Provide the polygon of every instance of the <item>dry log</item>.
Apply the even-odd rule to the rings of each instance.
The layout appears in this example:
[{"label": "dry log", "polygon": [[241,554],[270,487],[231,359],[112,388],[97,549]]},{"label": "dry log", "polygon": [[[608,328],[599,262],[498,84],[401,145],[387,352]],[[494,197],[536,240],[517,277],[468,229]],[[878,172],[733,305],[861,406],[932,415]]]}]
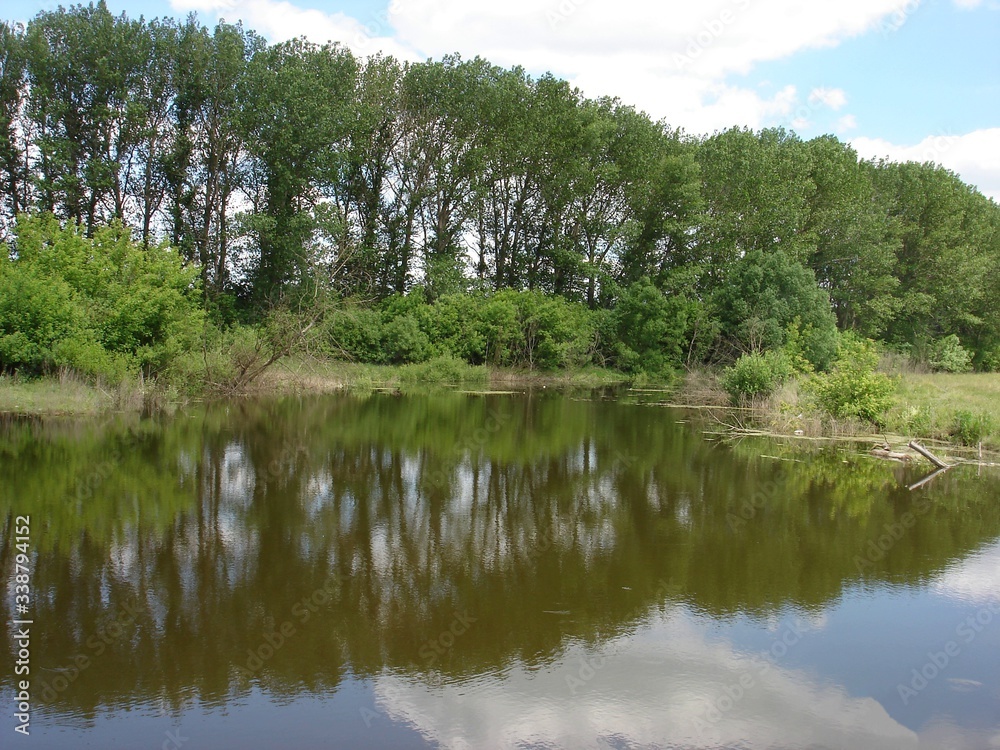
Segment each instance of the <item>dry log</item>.
[{"label": "dry log", "polygon": [[915,441],[911,441],[908,446],[929,460],[933,464],[940,469],[948,469],[953,467],[940,459],[928,450]]}]

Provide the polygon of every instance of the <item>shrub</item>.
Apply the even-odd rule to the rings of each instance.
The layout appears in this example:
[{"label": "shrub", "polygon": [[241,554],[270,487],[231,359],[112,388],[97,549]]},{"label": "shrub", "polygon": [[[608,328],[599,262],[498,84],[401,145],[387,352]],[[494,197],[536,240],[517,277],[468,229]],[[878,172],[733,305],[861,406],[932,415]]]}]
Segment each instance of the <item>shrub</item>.
[{"label": "shrub", "polygon": [[958,336],[952,334],[933,343],[930,348],[929,355],[929,363],[933,370],[952,373],[961,373],[970,371],[972,367],[972,356],[961,344]]},{"label": "shrub", "polygon": [[420,364],[412,364],[403,368],[400,375],[401,381],[405,383],[431,383],[442,384],[485,383],[488,379],[488,374],[485,368],[471,366],[460,359],[453,357],[446,356],[436,358]]},{"label": "shrub", "polygon": [[820,407],[829,414],[838,418],[857,417],[881,427],[884,422],[884,415],[894,404],[895,382],[884,374],[876,371],[879,355],[874,342],[845,333],[838,349],[838,356],[830,372],[814,376],[809,383]]},{"label": "shrub", "polygon": [[903,424],[908,434],[910,434],[920,437],[926,437],[931,435],[933,426],[932,414],[929,407],[925,406],[909,407],[903,415]]},{"label": "shrub", "polygon": [[431,347],[431,343],[427,335],[421,330],[415,317],[408,314],[390,320],[383,325],[383,349],[386,360],[392,364],[415,363],[423,362],[428,359]]},{"label": "shrub", "polygon": [[129,232],[119,224],[97,229],[90,239],[76,225],[62,226],[51,214],[18,218],[16,259],[0,257],[0,367],[8,369],[25,368],[38,372],[66,366],[84,373],[119,378],[140,368],[150,376],[162,371],[183,352],[194,347],[202,332],[205,316],[200,304],[196,267],[185,267],[178,251],[165,245],[144,248],[132,242]]},{"label": "shrub", "polygon": [[384,361],[382,319],[380,314],[373,310],[355,307],[348,307],[337,311],[328,316],[326,324],[326,332],[330,347],[334,354],[344,355],[353,360],[366,363],[380,363]]},{"label": "shrub", "polygon": [[549,370],[569,366],[582,364],[589,356],[594,334],[593,324],[586,308],[581,305],[571,303],[561,297],[549,297],[539,292],[521,292],[514,295],[522,334],[521,347],[514,364]]},{"label": "shrub", "polygon": [[997,346],[985,352],[982,356],[982,369],[986,372],[1000,372],[1000,346]]},{"label": "shrub", "polygon": [[785,344],[789,325],[793,323],[801,333],[800,349],[803,355],[816,369],[826,369],[834,357],[837,347],[837,328],[827,292],[818,286],[814,272],[777,250],[772,252],[750,251],[736,263],[715,295],[715,303],[722,326],[722,333],[749,349],[777,349]]},{"label": "shrub", "polygon": [[967,410],[960,410],[955,413],[954,422],[950,434],[965,445],[973,446],[977,445],[993,432],[995,427],[993,419],[990,414],[983,412],[974,413]]},{"label": "shrub", "polygon": [[730,367],[724,371],[721,382],[734,404],[742,403],[748,400],[753,401],[759,398],[770,396],[794,371],[791,363],[785,353],[772,351],[764,353],[755,352],[743,355]]},{"label": "shrub", "polygon": [[659,291],[647,277],[628,286],[617,304],[602,335],[609,358],[620,370],[632,374],[643,372],[653,375],[667,375],[682,364],[688,330],[688,318],[694,307],[682,295],[668,296]]}]

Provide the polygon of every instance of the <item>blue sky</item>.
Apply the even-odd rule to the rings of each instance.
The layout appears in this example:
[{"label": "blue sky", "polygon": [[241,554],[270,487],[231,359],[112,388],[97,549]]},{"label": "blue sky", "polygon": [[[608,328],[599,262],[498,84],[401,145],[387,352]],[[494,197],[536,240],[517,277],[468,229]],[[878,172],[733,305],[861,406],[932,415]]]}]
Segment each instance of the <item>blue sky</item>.
[{"label": "blue sky", "polygon": [[[301,35],[317,41],[338,40],[362,55],[381,51],[414,61],[458,51],[465,57],[480,55],[504,66],[519,64],[535,74],[550,71],[577,84],[588,96],[613,95],[692,133],[706,133],[733,125],[788,127],[806,138],[829,132],[853,144],[862,156],[939,162],[1000,201],[1000,0],[840,0],[836,3],[804,3],[799,0],[709,0],[698,3],[636,0],[309,0],[106,0],[112,12],[149,17],[197,13],[204,23],[238,19],[273,41]],[[58,4],[53,0],[0,0],[0,17],[21,21]]]}]

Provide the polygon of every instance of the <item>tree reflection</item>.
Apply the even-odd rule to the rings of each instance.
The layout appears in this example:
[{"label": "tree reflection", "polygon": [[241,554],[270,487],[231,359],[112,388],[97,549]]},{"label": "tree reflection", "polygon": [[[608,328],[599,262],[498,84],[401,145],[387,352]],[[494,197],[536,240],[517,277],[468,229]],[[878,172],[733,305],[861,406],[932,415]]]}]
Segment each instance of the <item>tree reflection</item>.
[{"label": "tree reflection", "polygon": [[[540,666],[560,653],[570,640],[597,644],[627,632],[661,609],[680,604],[719,619],[745,612],[760,618],[787,606],[818,611],[859,580],[915,585],[999,535],[998,481],[955,470],[916,494],[904,487],[918,472],[831,450],[786,455],[772,442],[744,441],[734,447],[708,441],[665,409],[552,396],[476,396],[448,393],[427,396],[324,397],[214,405],[167,420],[116,419],[102,425],[9,419],[0,426],[0,518],[4,518],[3,567],[11,568],[10,528],[14,514],[31,513],[35,562],[36,663],[52,708],[92,715],[102,706],[157,701],[176,708],[194,699],[217,703],[256,684],[278,694],[335,690],[345,673],[454,677],[519,663]],[[880,555],[859,559],[909,512],[917,520]],[[138,613],[96,653],[118,612]],[[11,651],[3,651],[3,674],[12,675]],[[78,656],[90,659],[70,681]],[[10,620],[8,596],[0,613]]]}]

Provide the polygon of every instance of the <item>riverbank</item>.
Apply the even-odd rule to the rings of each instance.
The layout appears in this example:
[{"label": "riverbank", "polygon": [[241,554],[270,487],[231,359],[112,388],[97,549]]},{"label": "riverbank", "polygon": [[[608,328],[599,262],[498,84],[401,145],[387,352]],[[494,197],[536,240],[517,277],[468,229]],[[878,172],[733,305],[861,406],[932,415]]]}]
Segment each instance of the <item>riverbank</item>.
[{"label": "riverbank", "polygon": [[784,436],[851,438],[882,438],[894,446],[905,445],[910,439],[921,439],[963,450],[983,448],[988,451],[1000,451],[1000,373],[934,374],[898,373],[894,405],[886,415],[882,429],[857,419],[836,419],[819,412],[812,403],[802,379],[794,379],[786,383],[772,396],[744,409],[729,408],[729,399],[716,374],[708,370],[689,374],[675,392],[671,401],[679,405],[718,407],[711,410],[721,428],[739,431],[762,431]]},{"label": "riverbank", "polygon": [[[453,360],[434,360],[418,365],[389,366],[300,358],[291,358],[274,365],[239,395],[246,397],[260,397],[307,393],[325,393],[341,391],[404,390],[429,386],[498,390],[537,388],[573,388],[588,389],[626,385],[630,376],[613,370],[594,367],[554,372],[500,368],[473,367]],[[136,411],[150,407],[172,409],[188,401],[237,395],[222,391],[185,396],[175,388],[158,386],[136,381],[115,385],[95,384],[72,374],[65,374],[28,380],[0,375],[0,413],[46,416],[84,416],[119,411]]]},{"label": "riverbank", "polygon": [[[774,395],[748,409],[732,409],[715,373],[703,370],[689,373],[666,393],[664,400],[681,406],[713,407],[711,418],[723,428],[762,430],[778,435],[816,437],[890,438],[890,442],[916,438],[958,446],[1000,451],[1000,373],[954,374],[899,374],[895,407],[887,415],[883,431],[857,420],[835,420],[813,410],[800,380],[787,383]],[[244,394],[255,397],[301,393],[395,389],[406,390],[432,384],[475,390],[516,390],[528,388],[576,388],[587,389],[629,385],[628,375],[611,370],[595,368],[550,372],[474,367],[451,360],[435,360],[420,365],[388,366],[293,358],[272,367]],[[90,415],[114,411],[135,411],[145,407],[170,408],[188,401],[177,392],[136,382],[112,387],[94,385],[72,375],[29,380],[0,377],[0,413],[43,415]]]}]

